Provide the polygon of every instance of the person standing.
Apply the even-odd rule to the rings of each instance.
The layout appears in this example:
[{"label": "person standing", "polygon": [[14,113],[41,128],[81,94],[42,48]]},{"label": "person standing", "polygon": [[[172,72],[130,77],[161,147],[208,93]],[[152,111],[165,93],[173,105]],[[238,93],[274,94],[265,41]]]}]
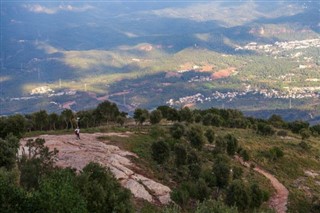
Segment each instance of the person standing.
[{"label": "person standing", "polygon": [[78,126],[75,130],[75,135],[76,133],[77,139],[81,140],[80,139],[80,130]]}]

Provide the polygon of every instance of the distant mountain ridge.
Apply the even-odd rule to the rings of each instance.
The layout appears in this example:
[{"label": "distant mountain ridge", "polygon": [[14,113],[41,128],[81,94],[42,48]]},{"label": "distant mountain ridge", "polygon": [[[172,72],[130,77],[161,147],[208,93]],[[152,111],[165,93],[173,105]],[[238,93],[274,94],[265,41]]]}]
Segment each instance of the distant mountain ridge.
[{"label": "distant mountain ridge", "polygon": [[[50,111],[61,111],[67,102],[74,101],[70,109],[77,110],[96,106],[100,100],[91,97],[93,93],[98,97],[106,97],[113,101],[123,105],[123,109],[129,111],[137,107],[153,108],[153,106],[166,104],[170,99],[177,100],[197,94],[209,97],[216,93],[225,93],[242,92],[249,86],[258,90],[274,90],[282,94],[290,93],[290,88],[316,88],[319,76],[318,44],[311,45],[301,49],[274,49],[270,53],[265,46],[274,48],[276,42],[304,41],[310,39],[319,39],[319,1],[276,1],[271,2],[259,1],[221,1],[189,2],[183,1],[133,2],[122,1],[102,2],[46,1],[40,2],[3,2],[1,9],[2,41],[1,58],[1,114],[24,113],[44,108]],[[287,100],[274,98],[267,101],[258,96],[239,99],[222,99],[205,103],[188,103],[195,107],[220,107],[224,105],[232,108],[247,109],[251,111],[285,109],[289,106]],[[295,109],[306,110],[315,110],[311,107],[320,102],[315,99],[319,94],[319,90],[306,92],[313,98],[293,99],[291,104]],[[36,88],[47,87],[54,93],[31,94]],[[229,69],[234,70],[222,78],[209,77],[219,75]],[[77,95],[57,95],[66,91],[75,91]],[[250,44],[255,44],[257,49],[251,49]],[[177,73],[170,77],[165,73]],[[318,107],[315,116],[320,114]]]}]

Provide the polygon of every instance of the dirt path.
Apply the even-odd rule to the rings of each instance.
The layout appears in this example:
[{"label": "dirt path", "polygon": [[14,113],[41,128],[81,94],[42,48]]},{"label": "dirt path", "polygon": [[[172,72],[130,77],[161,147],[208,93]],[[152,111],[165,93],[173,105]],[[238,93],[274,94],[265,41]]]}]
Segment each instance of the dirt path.
[{"label": "dirt path", "polygon": [[[285,213],[287,210],[287,205],[289,192],[285,186],[278,181],[279,180],[266,171],[261,168],[257,166],[255,166],[254,171],[258,172],[264,176],[268,179],[269,179],[273,187],[275,188],[276,192],[270,199],[268,202],[269,202],[269,206],[273,208],[277,213]],[[249,168],[250,166],[250,162],[244,162],[243,159],[238,156],[235,156],[235,159],[239,162],[244,166]]]},{"label": "dirt path", "polygon": [[[166,186],[140,174],[134,171],[141,171],[138,167],[131,162],[130,158],[134,157],[138,159],[138,156],[130,152],[122,150],[119,147],[97,140],[97,137],[102,136],[112,136],[116,135],[120,137],[128,137],[130,133],[101,133],[87,134],[81,133],[81,140],[76,139],[75,135],[41,135],[36,138],[42,138],[46,141],[45,145],[49,147],[51,150],[55,148],[59,150],[56,165],[62,167],[71,167],[80,170],[90,162],[96,162],[109,168],[114,175],[124,187],[129,189],[135,197],[159,204],[166,204],[170,202],[170,188]],[[26,155],[28,150],[24,147],[26,142],[30,138],[25,138],[21,140],[21,146],[19,152],[20,155],[24,148]]]}]

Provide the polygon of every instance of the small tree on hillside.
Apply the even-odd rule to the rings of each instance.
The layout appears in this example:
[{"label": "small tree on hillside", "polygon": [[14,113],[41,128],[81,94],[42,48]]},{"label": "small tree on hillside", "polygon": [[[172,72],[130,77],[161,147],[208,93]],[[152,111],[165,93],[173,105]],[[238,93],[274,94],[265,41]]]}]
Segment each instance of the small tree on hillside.
[{"label": "small tree on hillside", "polygon": [[181,109],[179,113],[180,117],[180,121],[185,121],[189,123],[191,123],[195,120],[193,119],[193,115],[192,111],[187,107],[185,107]]},{"label": "small tree on hillside", "polygon": [[232,156],[234,155],[238,148],[238,141],[233,135],[229,134],[225,136],[225,140],[227,144],[227,153]]},{"label": "small tree on hillside", "polygon": [[19,147],[19,143],[20,144],[18,139],[12,135],[8,135],[5,140],[0,138],[0,168],[3,167],[4,167],[9,170],[9,169],[13,168],[16,162],[16,155],[18,151]]},{"label": "small tree on hillside", "polygon": [[118,115],[120,116],[117,116],[116,120],[117,124],[120,124],[118,125],[123,126],[125,123],[126,118],[122,116]]},{"label": "small tree on hillside", "polygon": [[206,130],[205,135],[209,143],[213,143],[215,139],[215,133],[213,129],[211,128],[210,128]]},{"label": "small tree on hillside", "polygon": [[170,150],[169,145],[165,142],[161,140],[157,142],[154,142],[151,146],[151,153],[152,157],[157,163],[161,164],[163,163],[169,158],[170,154]]},{"label": "small tree on hillside", "polygon": [[48,127],[49,117],[46,111],[45,110],[41,110],[38,112],[33,113],[33,115],[32,115],[35,126],[36,129],[42,131],[47,125]]},{"label": "small tree on hillside", "polygon": [[308,128],[304,128],[300,130],[299,134],[301,135],[303,141],[304,140],[310,138],[311,134],[311,132]]},{"label": "small tree on hillside", "polygon": [[219,127],[223,125],[223,119],[220,115],[214,114],[212,118],[212,123],[211,121],[212,126],[214,126]]},{"label": "small tree on hillside", "polygon": [[150,115],[150,123],[152,124],[156,124],[160,123],[160,122],[162,118],[162,114],[160,110],[155,110],[151,112]]},{"label": "small tree on hillside", "polygon": [[179,123],[175,123],[170,129],[170,133],[173,138],[178,139],[179,139],[184,135],[185,131],[185,126],[183,124]]},{"label": "small tree on hillside", "polygon": [[174,147],[175,159],[175,163],[177,167],[182,166],[180,165],[185,165],[187,160],[187,152],[186,148],[182,145],[180,144],[176,144]]},{"label": "small tree on hillside", "polygon": [[60,115],[62,121],[63,120],[64,122],[67,130],[68,129],[69,129],[70,126],[73,130],[73,121],[74,115],[72,111],[73,110],[67,109],[66,109],[62,111]]},{"label": "small tree on hillside", "polygon": [[95,110],[95,112],[98,116],[99,121],[101,122],[105,122],[108,124],[109,121],[115,121],[118,115],[119,117],[120,113],[120,112],[117,105],[114,103],[107,101],[103,101],[105,102],[100,103]]},{"label": "small tree on hillside", "polygon": [[250,186],[249,195],[250,195],[249,197],[251,198],[250,205],[251,208],[259,208],[262,203],[263,203],[264,199],[264,194],[262,190],[260,188],[258,184],[254,183]]},{"label": "small tree on hillside", "polygon": [[216,159],[215,160],[213,167],[213,170],[212,170],[216,178],[216,182],[218,187],[221,188],[223,188],[227,186],[229,182],[230,172],[230,166],[228,160],[228,158],[224,155],[218,155]]},{"label": "small tree on hillside", "polygon": [[76,182],[80,190],[80,194],[84,197],[86,201],[87,209],[91,212],[108,212],[129,213],[134,212],[131,200],[130,192],[128,189],[124,189],[120,184],[115,178],[109,169],[107,169],[96,163],[91,162],[83,168],[80,174],[77,178]]},{"label": "small tree on hillside", "polygon": [[309,123],[302,121],[296,121],[289,123],[289,127],[293,133],[299,134],[300,130],[305,128],[309,128]]},{"label": "small tree on hillside", "polygon": [[204,136],[202,127],[198,125],[194,125],[188,130],[187,134],[188,140],[189,140],[191,145],[199,150],[201,150],[205,142],[205,138]]},{"label": "small tree on hillside", "polygon": [[236,206],[242,211],[249,207],[248,206],[250,201],[249,196],[246,190],[246,188],[241,180],[234,180],[228,189],[226,199],[226,203],[230,206]]},{"label": "small tree on hillside", "polygon": [[283,120],[281,116],[280,115],[276,115],[274,114],[268,119],[268,123],[277,128],[282,128],[286,127],[286,122],[284,121]]},{"label": "small tree on hillside", "polygon": [[203,116],[203,125],[207,126],[212,125],[213,115],[212,113],[207,113],[207,114]]},{"label": "small tree on hillside", "polygon": [[139,108],[135,109],[133,118],[134,118],[137,124],[138,122],[141,126],[149,117],[149,112],[145,109],[144,109]]},{"label": "small tree on hillside", "polygon": [[0,132],[0,136],[1,138],[5,138],[9,135],[12,134],[17,137],[20,138],[21,138],[26,131],[27,119],[26,121],[25,117],[19,114],[15,115],[12,115],[6,118],[0,118],[0,128],[1,126]]},{"label": "small tree on hillside", "polygon": [[275,131],[270,125],[262,123],[259,123],[257,127],[257,133],[261,135],[267,136],[270,135],[274,135]]},{"label": "small tree on hillside", "polygon": [[49,114],[48,119],[49,125],[51,130],[56,130],[57,125],[59,121],[59,117],[58,114],[54,113],[50,113],[52,114]]}]

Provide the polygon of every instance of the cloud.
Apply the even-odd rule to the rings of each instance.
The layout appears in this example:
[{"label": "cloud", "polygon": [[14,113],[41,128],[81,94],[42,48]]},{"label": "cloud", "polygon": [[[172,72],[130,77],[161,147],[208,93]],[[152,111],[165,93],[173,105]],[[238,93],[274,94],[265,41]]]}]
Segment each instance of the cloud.
[{"label": "cloud", "polygon": [[40,5],[38,4],[34,5],[25,5],[24,7],[30,11],[30,12],[39,13],[54,14],[57,12],[57,9],[52,8],[48,8]]},{"label": "cloud", "polygon": [[61,11],[80,12],[84,12],[92,9],[95,7],[88,5],[84,5],[80,7],[78,7],[70,5],[60,5],[57,7],[46,7],[39,4],[36,4],[32,5],[28,4],[23,6],[29,11],[35,13],[36,13],[55,14]]}]

